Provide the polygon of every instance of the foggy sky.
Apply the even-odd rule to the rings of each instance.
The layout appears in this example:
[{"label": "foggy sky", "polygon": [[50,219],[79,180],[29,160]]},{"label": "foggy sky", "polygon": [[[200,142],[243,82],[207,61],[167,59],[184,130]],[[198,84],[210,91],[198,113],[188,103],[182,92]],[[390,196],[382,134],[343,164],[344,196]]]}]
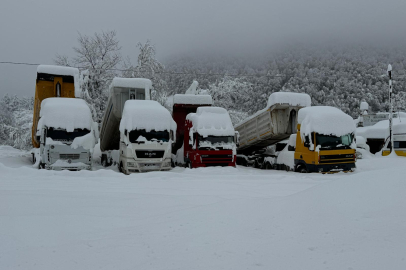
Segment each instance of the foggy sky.
[{"label": "foggy sky", "polygon": [[[266,52],[275,47],[279,48],[295,42],[314,42],[319,43],[335,41],[375,43],[383,45],[406,40],[406,33],[404,28],[406,24],[406,0],[385,1],[367,0],[322,0],[306,1],[302,0],[234,1],[207,0],[203,1],[177,0],[151,0],[147,1],[133,0],[100,1],[92,0],[72,0],[68,1],[48,0],[1,0],[0,9],[0,61],[28,62],[32,63],[53,64],[52,59],[58,54],[74,56],[72,47],[77,45],[78,32],[88,35],[103,31],[116,30],[123,56],[130,56],[134,62],[137,56],[136,44],[150,39],[156,46],[158,60],[176,54],[198,52],[225,52],[239,54],[254,52]],[[36,66],[17,66],[0,64],[0,97],[7,93],[22,96],[33,96],[35,89]]]}]

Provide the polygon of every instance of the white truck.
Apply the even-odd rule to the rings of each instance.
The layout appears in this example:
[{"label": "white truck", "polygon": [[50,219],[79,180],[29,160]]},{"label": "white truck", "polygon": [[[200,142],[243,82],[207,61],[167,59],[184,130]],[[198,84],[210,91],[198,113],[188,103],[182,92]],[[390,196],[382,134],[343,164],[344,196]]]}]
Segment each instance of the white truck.
[{"label": "white truck", "polygon": [[311,99],[308,94],[287,92],[275,92],[270,95],[267,105],[264,109],[259,111],[241,122],[235,126],[235,130],[239,132],[239,145],[237,152],[240,157],[257,155],[257,159],[252,163],[259,168],[266,168],[266,162],[263,162],[267,156],[263,154],[264,148],[286,139],[292,134],[295,134],[297,130],[297,117],[299,109],[306,107],[311,106]]},{"label": "white truck", "polygon": [[[109,88],[110,94],[107,107],[103,117],[100,135],[101,162],[103,166],[110,166],[115,162],[118,164],[119,170],[127,174],[134,172],[141,172],[155,170],[165,170],[171,168],[171,145],[176,129],[176,125],[173,121],[169,111],[154,101],[150,101],[152,85],[151,80],[140,78],[114,78]],[[175,130],[170,129],[175,126]]]},{"label": "white truck", "polygon": [[40,139],[40,147],[35,149],[34,162],[41,168],[57,170],[61,170],[66,169],[71,170],[92,169],[92,154],[97,136],[97,124],[93,122],[92,115],[89,107],[84,100],[75,98],[47,98],[41,102],[40,118],[37,127],[37,135]]}]

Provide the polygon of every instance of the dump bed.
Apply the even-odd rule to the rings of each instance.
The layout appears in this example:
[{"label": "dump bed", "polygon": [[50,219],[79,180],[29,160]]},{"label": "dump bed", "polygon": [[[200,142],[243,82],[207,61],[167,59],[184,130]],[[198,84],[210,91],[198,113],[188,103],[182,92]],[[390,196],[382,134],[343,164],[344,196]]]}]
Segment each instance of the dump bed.
[{"label": "dump bed", "polygon": [[109,89],[109,97],[105,112],[104,113],[100,133],[100,145],[101,151],[118,150],[119,148],[120,132],[119,127],[125,102],[130,99],[141,100],[150,100],[150,92],[152,88],[152,83],[149,79],[135,78],[114,78]]},{"label": "dump bed", "polygon": [[311,105],[311,101],[310,96],[306,94],[285,92],[272,93],[269,98],[267,106],[265,109],[259,111],[250,117],[241,122],[235,126],[235,130],[239,132],[239,146],[237,150],[239,154],[244,154],[249,155],[254,151],[276,143],[287,138],[292,134],[296,133],[297,129],[297,118],[298,110]]}]

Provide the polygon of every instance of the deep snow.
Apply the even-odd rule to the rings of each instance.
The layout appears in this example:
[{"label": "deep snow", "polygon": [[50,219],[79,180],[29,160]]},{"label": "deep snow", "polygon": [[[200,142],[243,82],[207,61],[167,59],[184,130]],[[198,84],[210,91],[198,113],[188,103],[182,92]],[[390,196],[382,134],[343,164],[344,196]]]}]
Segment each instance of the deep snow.
[{"label": "deep snow", "polygon": [[240,167],[234,168],[208,168],[192,169],[176,168],[168,172],[153,172],[126,176],[118,173],[115,167],[104,169],[97,165],[93,171],[63,172],[38,170],[31,167],[28,154],[6,146],[0,146],[0,269],[262,269],[406,269],[406,243],[405,224],[406,188],[404,158],[374,157],[356,162],[358,167],[355,173],[321,174],[307,174]]}]

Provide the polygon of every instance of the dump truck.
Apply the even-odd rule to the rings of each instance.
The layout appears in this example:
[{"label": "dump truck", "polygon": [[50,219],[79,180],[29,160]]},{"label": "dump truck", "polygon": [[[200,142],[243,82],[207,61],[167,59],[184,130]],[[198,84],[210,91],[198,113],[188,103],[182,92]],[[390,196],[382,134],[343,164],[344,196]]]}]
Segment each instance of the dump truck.
[{"label": "dump truck", "polygon": [[32,130],[32,144],[34,148],[40,148],[40,138],[37,134],[37,127],[40,116],[41,103],[44,99],[52,97],[58,97],[71,98],[80,97],[79,76],[79,71],[77,68],[49,65],[38,65],[37,70],[36,85],[35,90],[33,119]]},{"label": "dump truck", "polygon": [[236,153],[235,132],[229,114],[224,108],[216,107],[198,107],[195,113],[190,113],[186,116],[184,134],[183,146],[177,151],[176,161],[178,165],[182,164],[189,168],[193,168],[215,166],[235,166],[236,162]]},{"label": "dump truck", "polygon": [[46,98],[42,102],[37,129],[35,136],[39,138],[40,145],[35,154],[33,161],[41,168],[56,170],[72,170],[91,169],[92,165],[92,154],[97,136],[97,124],[93,122],[91,111],[88,105],[83,99],[73,98]]},{"label": "dump truck", "polygon": [[198,107],[203,107],[212,106],[212,97],[209,95],[185,94],[175,94],[173,98],[173,105],[172,116],[177,125],[176,135],[176,139],[174,144],[172,148],[172,154],[176,155],[179,149],[183,146],[184,140],[185,124],[186,116],[190,113],[196,113]]},{"label": "dump truck", "polygon": [[315,106],[311,107],[303,108],[299,111],[297,128],[296,145],[294,152],[294,170],[298,172],[322,172],[351,171],[356,168],[356,144],[354,139],[356,130],[356,126],[351,116],[347,115],[338,108],[327,106]]},{"label": "dump truck", "polygon": [[[267,106],[253,115],[244,120],[235,126],[235,130],[239,132],[239,146],[237,149],[237,153],[241,156],[252,156],[257,155],[258,152],[264,152],[264,148],[286,139],[292,134],[297,133],[297,115],[299,110],[305,107],[311,106],[311,99],[309,95],[301,93],[283,92],[276,92],[271,94],[268,100]],[[266,168],[266,162],[262,162],[264,159],[263,155],[259,155],[261,160],[257,160],[252,164],[260,164],[259,168]]]},{"label": "dump truck", "polygon": [[[103,117],[100,138],[101,162],[103,166],[109,166],[116,162],[120,171],[126,174],[137,172],[143,172],[157,170],[167,170],[171,169],[171,154],[172,144],[176,131],[176,124],[173,120],[168,110],[155,101],[150,101],[152,85],[151,80],[140,78],[114,78],[109,88],[110,94],[107,107]],[[113,151],[118,152],[117,159],[113,160]]]},{"label": "dump truck", "polygon": [[100,134],[100,150],[102,151],[101,162],[103,166],[109,166],[113,164],[113,160],[112,151],[118,151],[120,147],[120,132],[119,128],[125,103],[128,100],[150,100],[151,95],[152,83],[150,80],[141,78],[120,78],[116,77],[112,81],[109,87],[109,96],[105,112],[101,123]]}]

